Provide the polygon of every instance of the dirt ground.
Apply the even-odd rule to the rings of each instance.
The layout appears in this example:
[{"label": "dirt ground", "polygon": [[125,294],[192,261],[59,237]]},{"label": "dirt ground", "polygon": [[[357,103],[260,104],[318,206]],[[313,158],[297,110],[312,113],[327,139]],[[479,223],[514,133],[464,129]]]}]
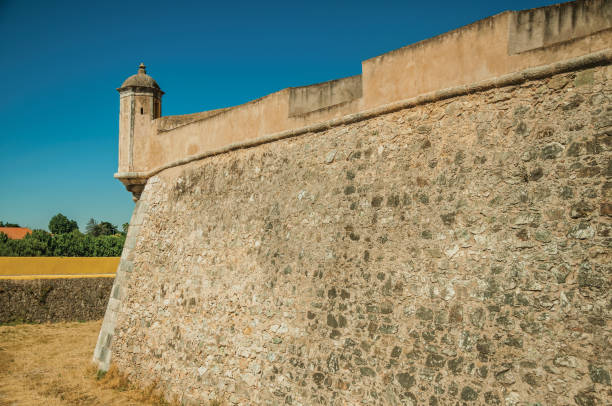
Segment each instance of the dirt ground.
[{"label": "dirt ground", "polygon": [[131,388],[125,380],[110,373],[99,380],[91,360],[102,321],[80,323],[24,324],[13,326],[0,326],[0,406],[13,406],[100,405],[165,405],[166,403],[149,394]]}]

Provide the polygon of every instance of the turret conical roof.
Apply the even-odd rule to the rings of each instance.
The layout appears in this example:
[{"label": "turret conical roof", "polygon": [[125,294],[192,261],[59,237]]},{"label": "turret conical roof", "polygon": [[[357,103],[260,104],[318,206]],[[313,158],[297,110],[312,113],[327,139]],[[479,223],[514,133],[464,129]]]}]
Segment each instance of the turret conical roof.
[{"label": "turret conical roof", "polygon": [[152,88],[161,91],[160,87],[154,79],[146,73],[146,67],[142,62],[138,69],[138,73],[127,78],[118,90],[120,91],[125,88],[130,87]]}]

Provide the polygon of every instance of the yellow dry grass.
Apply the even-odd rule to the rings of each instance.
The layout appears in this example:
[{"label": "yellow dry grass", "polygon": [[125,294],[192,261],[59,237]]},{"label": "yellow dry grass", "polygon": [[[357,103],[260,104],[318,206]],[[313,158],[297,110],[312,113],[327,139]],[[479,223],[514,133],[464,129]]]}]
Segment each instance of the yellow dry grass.
[{"label": "yellow dry grass", "polygon": [[115,273],[119,263],[120,257],[0,257],[0,279],[28,279],[47,278],[70,277],[100,277],[100,275],[112,277]]},{"label": "yellow dry grass", "polygon": [[103,406],[124,405],[168,405],[155,392],[153,387],[140,390],[132,387],[126,379],[112,370],[101,379],[97,379],[96,369],[92,364],[91,359],[102,321],[94,321],[83,323],[62,323],[33,325],[25,324],[14,326],[0,326],[0,406],[21,406],[98,405]]}]

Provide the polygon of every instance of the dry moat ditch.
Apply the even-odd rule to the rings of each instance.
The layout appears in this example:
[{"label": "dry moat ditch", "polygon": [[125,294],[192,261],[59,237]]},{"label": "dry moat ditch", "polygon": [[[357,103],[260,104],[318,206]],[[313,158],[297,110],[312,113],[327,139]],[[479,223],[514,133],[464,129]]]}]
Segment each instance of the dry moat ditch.
[{"label": "dry moat ditch", "polygon": [[86,406],[101,405],[108,406],[171,405],[159,396],[155,387],[143,388],[135,388],[125,379],[112,371],[103,376],[98,374],[91,361],[92,353],[100,327],[101,320],[84,322],[62,322],[54,323],[6,325],[0,326],[0,406],[45,406],[74,405]]}]

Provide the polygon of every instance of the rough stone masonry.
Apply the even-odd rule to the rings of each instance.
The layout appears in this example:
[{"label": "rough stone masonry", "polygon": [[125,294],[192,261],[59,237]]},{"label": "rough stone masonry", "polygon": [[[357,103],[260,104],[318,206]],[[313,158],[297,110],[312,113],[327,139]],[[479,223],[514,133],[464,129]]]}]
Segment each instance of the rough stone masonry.
[{"label": "rough stone masonry", "polygon": [[111,362],[133,381],[146,385],[156,382],[168,398],[195,405],[219,398],[231,404],[255,405],[602,405],[611,404],[612,328],[611,258],[612,204],[612,64],[605,58],[594,64],[576,64],[533,79],[482,87],[478,92],[459,92],[314,130],[297,136],[228,151],[170,166],[149,177],[136,207],[124,253],[95,357],[103,365]]}]

